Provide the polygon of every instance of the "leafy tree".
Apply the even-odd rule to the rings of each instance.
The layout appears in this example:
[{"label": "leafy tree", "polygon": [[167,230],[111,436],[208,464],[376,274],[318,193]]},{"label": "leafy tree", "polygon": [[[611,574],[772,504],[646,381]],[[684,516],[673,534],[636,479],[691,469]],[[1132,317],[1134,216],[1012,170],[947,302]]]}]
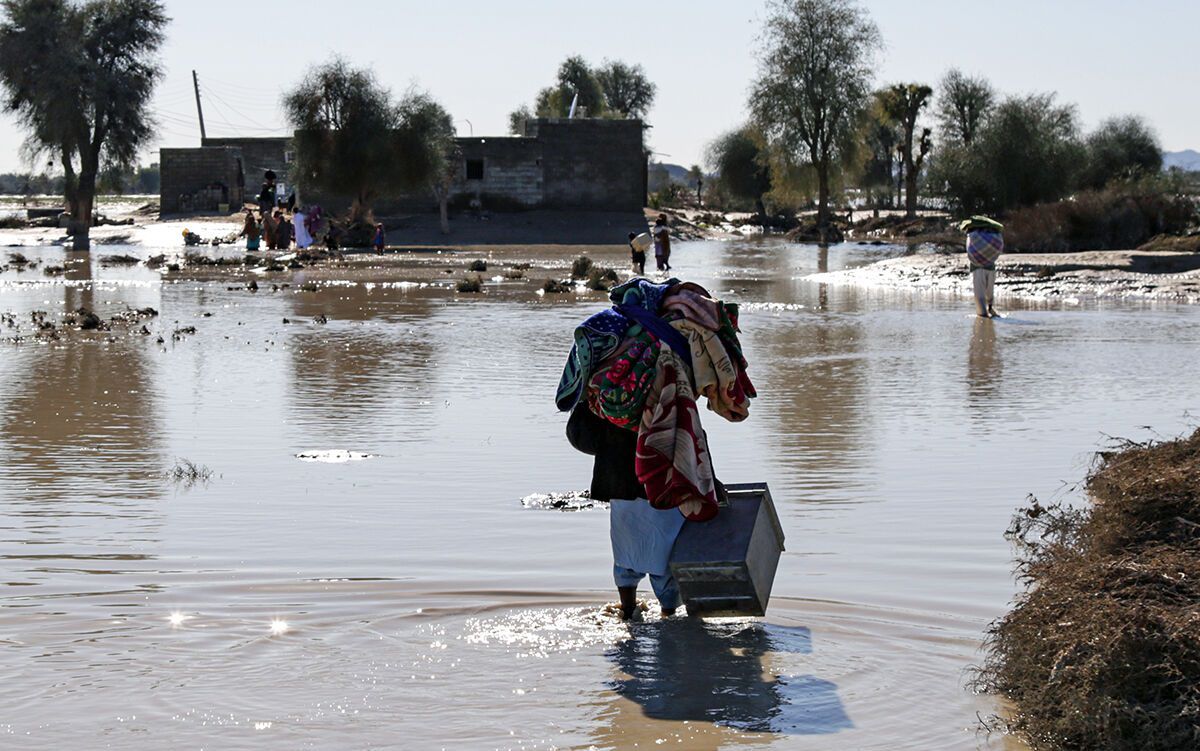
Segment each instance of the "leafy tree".
[{"label": "leafy tree", "polygon": [[983,78],[968,77],[956,69],[951,69],[943,78],[939,86],[940,93],[937,106],[937,118],[939,125],[939,134],[945,142],[970,146],[988,114],[994,106],[996,97],[991,85]]},{"label": "leafy tree", "polygon": [[894,206],[893,187],[899,188],[893,184],[893,176],[898,174],[897,160],[901,158],[897,148],[901,141],[901,133],[893,118],[887,113],[881,100],[881,92],[877,92],[870,107],[864,115],[860,138],[861,147],[863,151],[862,165],[862,183],[864,187],[875,189],[876,206],[878,206],[878,189],[883,188],[886,193],[888,206]]},{"label": "leafy tree", "polygon": [[620,61],[607,61],[594,73],[603,91],[606,105],[609,111],[627,119],[644,118],[652,105],[656,94],[656,85],[648,79],[641,65],[629,65]]},{"label": "leafy tree", "polygon": [[1085,153],[1081,140],[1074,106],[1057,104],[1053,93],[1008,98],[997,107],[978,132],[970,147],[958,145],[939,151],[939,157],[930,171],[930,185],[942,186],[941,191],[950,202],[965,213],[994,212],[1061,199],[1074,189],[1079,166]]},{"label": "leafy tree", "polygon": [[585,108],[589,117],[599,117],[604,115],[606,110],[604,91],[596,75],[581,56],[573,56],[566,59],[559,67],[556,85],[540,90],[535,105],[535,112],[540,117],[567,117],[572,103],[578,92],[578,105]]},{"label": "leafy tree", "polygon": [[64,172],[64,197],[73,220],[70,229],[75,250],[88,250],[97,183],[102,167],[129,166],[153,132],[148,104],[161,72],[156,55],[168,20],[162,3],[152,0],[88,0],[80,4],[59,0],[2,0],[4,19],[0,24],[0,83],[5,93],[4,109],[16,115],[27,132],[26,151],[31,157],[47,154],[58,160]]},{"label": "leafy tree", "polygon": [[1087,188],[1102,188],[1113,179],[1129,179],[1158,173],[1162,167],[1162,149],[1157,137],[1149,125],[1142,119],[1136,116],[1124,116],[1105,120],[1086,140],[1087,157],[1080,181],[1081,186]]},{"label": "leafy tree", "polygon": [[343,58],[335,57],[328,63],[310,68],[304,78],[283,100],[286,116],[295,131],[296,164],[294,170],[299,182],[352,198],[350,223],[373,220],[372,204],[380,195],[400,190],[412,184],[411,176],[403,171],[395,144],[395,132],[400,124],[400,113],[392,101],[390,92],[377,82],[372,72],[352,68]]},{"label": "leafy tree", "polygon": [[777,146],[813,166],[818,182],[817,226],[823,230],[829,225],[830,174],[854,149],[852,141],[868,100],[874,55],[881,45],[880,33],[863,9],[850,0],[771,0],[759,62],[760,74],[752,89],[750,105],[756,124]]},{"label": "leafy tree", "polygon": [[398,146],[404,156],[402,160],[404,180],[411,185],[425,182],[439,206],[441,232],[449,235],[448,202],[461,160],[461,152],[455,140],[456,132],[452,117],[440,104],[426,93],[410,93],[399,104]]},{"label": "leafy tree", "polygon": [[525,134],[525,125],[527,121],[535,117],[533,111],[526,105],[522,105],[508,115],[508,131],[511,135],[522,136]]},{"label": "leafy tree", "polygon": [[706,160],[710,169],[717,174],[717,181],[721,189],[733,197],[753,203],[760,217],[767,217],[763,197],[772,187],[770,162],[762,135],[748,125],[721,135],[707,149]]},{"label": "leafy tree", "polygon": [[928,106],[933,90],[928,86],[920,84],[897,84],[880,91],[880,102],[886,115],[900,127],[901,138],[897,148],[903,160],[905,192],[905,216],[910,219],[916,217],[917,197],[917,178],[931,146],[931,131],[926,127],[919,136],[915,157],[914,150],[918,117],[924,108]]},{"label": "leafy tree", "polygon": [[698,207],[703,205],[702,193],[704,178],[704,173],[700,166],[693,164],[688,171],[688,178],[695,187],[696,193],[696,202]]}]

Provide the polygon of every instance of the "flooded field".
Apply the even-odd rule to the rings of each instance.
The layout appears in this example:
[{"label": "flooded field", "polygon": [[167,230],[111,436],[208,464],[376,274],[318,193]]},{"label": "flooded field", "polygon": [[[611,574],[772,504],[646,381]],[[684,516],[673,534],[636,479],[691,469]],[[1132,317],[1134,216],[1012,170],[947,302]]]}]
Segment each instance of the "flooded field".
[{"label": "flooded field", "polygon": [[[897,248],[697,242],[678,244],[675,272],[742,306],[743,340],[759,395],[745,424],[706,419],[718,475],[727,482],[769,482],[788,538],[765,620],[697,624],[683,619],[624,626],[600,611],[613,598],[606,512],[525,509],[522,497],[587,487],[591,459],[571,450],[552,400],[574,324],[606,303],[600,294],[539,295],[540,279],[489,282],[484,295],[454,294],[452,275],[423,284],[365,260],[346,274],[308,269],[259,279],[259,292],[243,290],[244,273],[199,280],[98,261],[108,253],[155,254],[162,249],[112,245],[75,258],[57,247],[21,247],[27,258],[67,268],[63,277],[12,269],[0,274],[0,309],[17,323],[0,330],[0,701],[0,745],[6,748],[366,748],[1011,749],[1018,744],[979,733],[976,718],[1000,707],[966,689],[987,623],[1003,612],[1014,591],[1005,527],[1024,497],[1072,498],[1093,452],[1111,437],[1180,433],[1200,409],[1200,308],[1092,302],[1011,310],[996,322],[973,319],[968,300],[926,293],[823,286],[804,276],[897,255]],[[84,305],[106,319],[126,309],[154,308],[159,315],[126,327],[34,341],[30,312],[55,320]],[[447,253],[428,262],[462,271],[472,257]]]}]

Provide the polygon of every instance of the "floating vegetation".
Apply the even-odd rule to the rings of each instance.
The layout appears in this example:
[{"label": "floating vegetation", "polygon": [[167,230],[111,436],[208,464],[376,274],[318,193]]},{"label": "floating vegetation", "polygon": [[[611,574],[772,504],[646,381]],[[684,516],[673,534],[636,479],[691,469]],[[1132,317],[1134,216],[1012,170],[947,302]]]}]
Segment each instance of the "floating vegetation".
[{"label": "floating vegetation", "polygon": [[208,482],[214,474],[212,470],[205,466],[196,464],[189,460],[182,458],[177,458],[173,467],[164,473],[165,477],[175,482],[190,485],[200,482]]},{"label": "floating vegetation", "polygon": [[486,261],[482,259],[476,259],[469,264],[468,271],[475,272],[482,272],[487,271],[488,265]]}]

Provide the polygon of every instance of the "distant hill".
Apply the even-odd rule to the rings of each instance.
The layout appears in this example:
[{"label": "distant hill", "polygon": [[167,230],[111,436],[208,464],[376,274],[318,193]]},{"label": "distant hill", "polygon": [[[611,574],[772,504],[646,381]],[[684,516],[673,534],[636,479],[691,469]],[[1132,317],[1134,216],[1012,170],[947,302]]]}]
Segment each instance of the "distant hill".
[{"label": "distant hill", "polygon": [[1164,169],[1169,169],[1175,167],[1183,171],[1192,172],[1200,172],[1200,152],[1190,149],[1180,151],[1163,153],[1163,165]]},{"label": "distant hill", "polygon": [[690,185],[689,168],[677,164],[653,162],[649,167],[652,171],[656,168],[660,167],[666,170],[671,181]]}]

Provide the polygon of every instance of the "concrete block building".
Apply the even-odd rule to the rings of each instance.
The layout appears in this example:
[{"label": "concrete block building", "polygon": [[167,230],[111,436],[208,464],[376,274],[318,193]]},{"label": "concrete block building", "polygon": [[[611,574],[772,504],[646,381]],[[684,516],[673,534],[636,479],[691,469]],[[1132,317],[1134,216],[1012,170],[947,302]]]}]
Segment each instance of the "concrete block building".
[{"label": "concrete block building", "polygon": [[[639,120],[540,118],[527,121],[523,135],[498,137],[459,137],[457,142],[461,156],[453,190],[453,202],[492,210],[555,209],[606,211],[640,211],[646,199],[646,155],[643,143],[643,123]],[[292,159],[289,138],[208,138],[197,148],[163,148],[160,155],[162,178],[160,211],[165,214],[216,209],[215,197],[225,195],[233,208],[255,199],[264,171],[271,168],[286,185],[292,177],[302,201],[314,200],[334,209],[347,200],[306,191],[301,176],[288,175]],[[379,211],[422,212],[436,210],[432,196],[424,193],[387,197],[379,201]]]}]

